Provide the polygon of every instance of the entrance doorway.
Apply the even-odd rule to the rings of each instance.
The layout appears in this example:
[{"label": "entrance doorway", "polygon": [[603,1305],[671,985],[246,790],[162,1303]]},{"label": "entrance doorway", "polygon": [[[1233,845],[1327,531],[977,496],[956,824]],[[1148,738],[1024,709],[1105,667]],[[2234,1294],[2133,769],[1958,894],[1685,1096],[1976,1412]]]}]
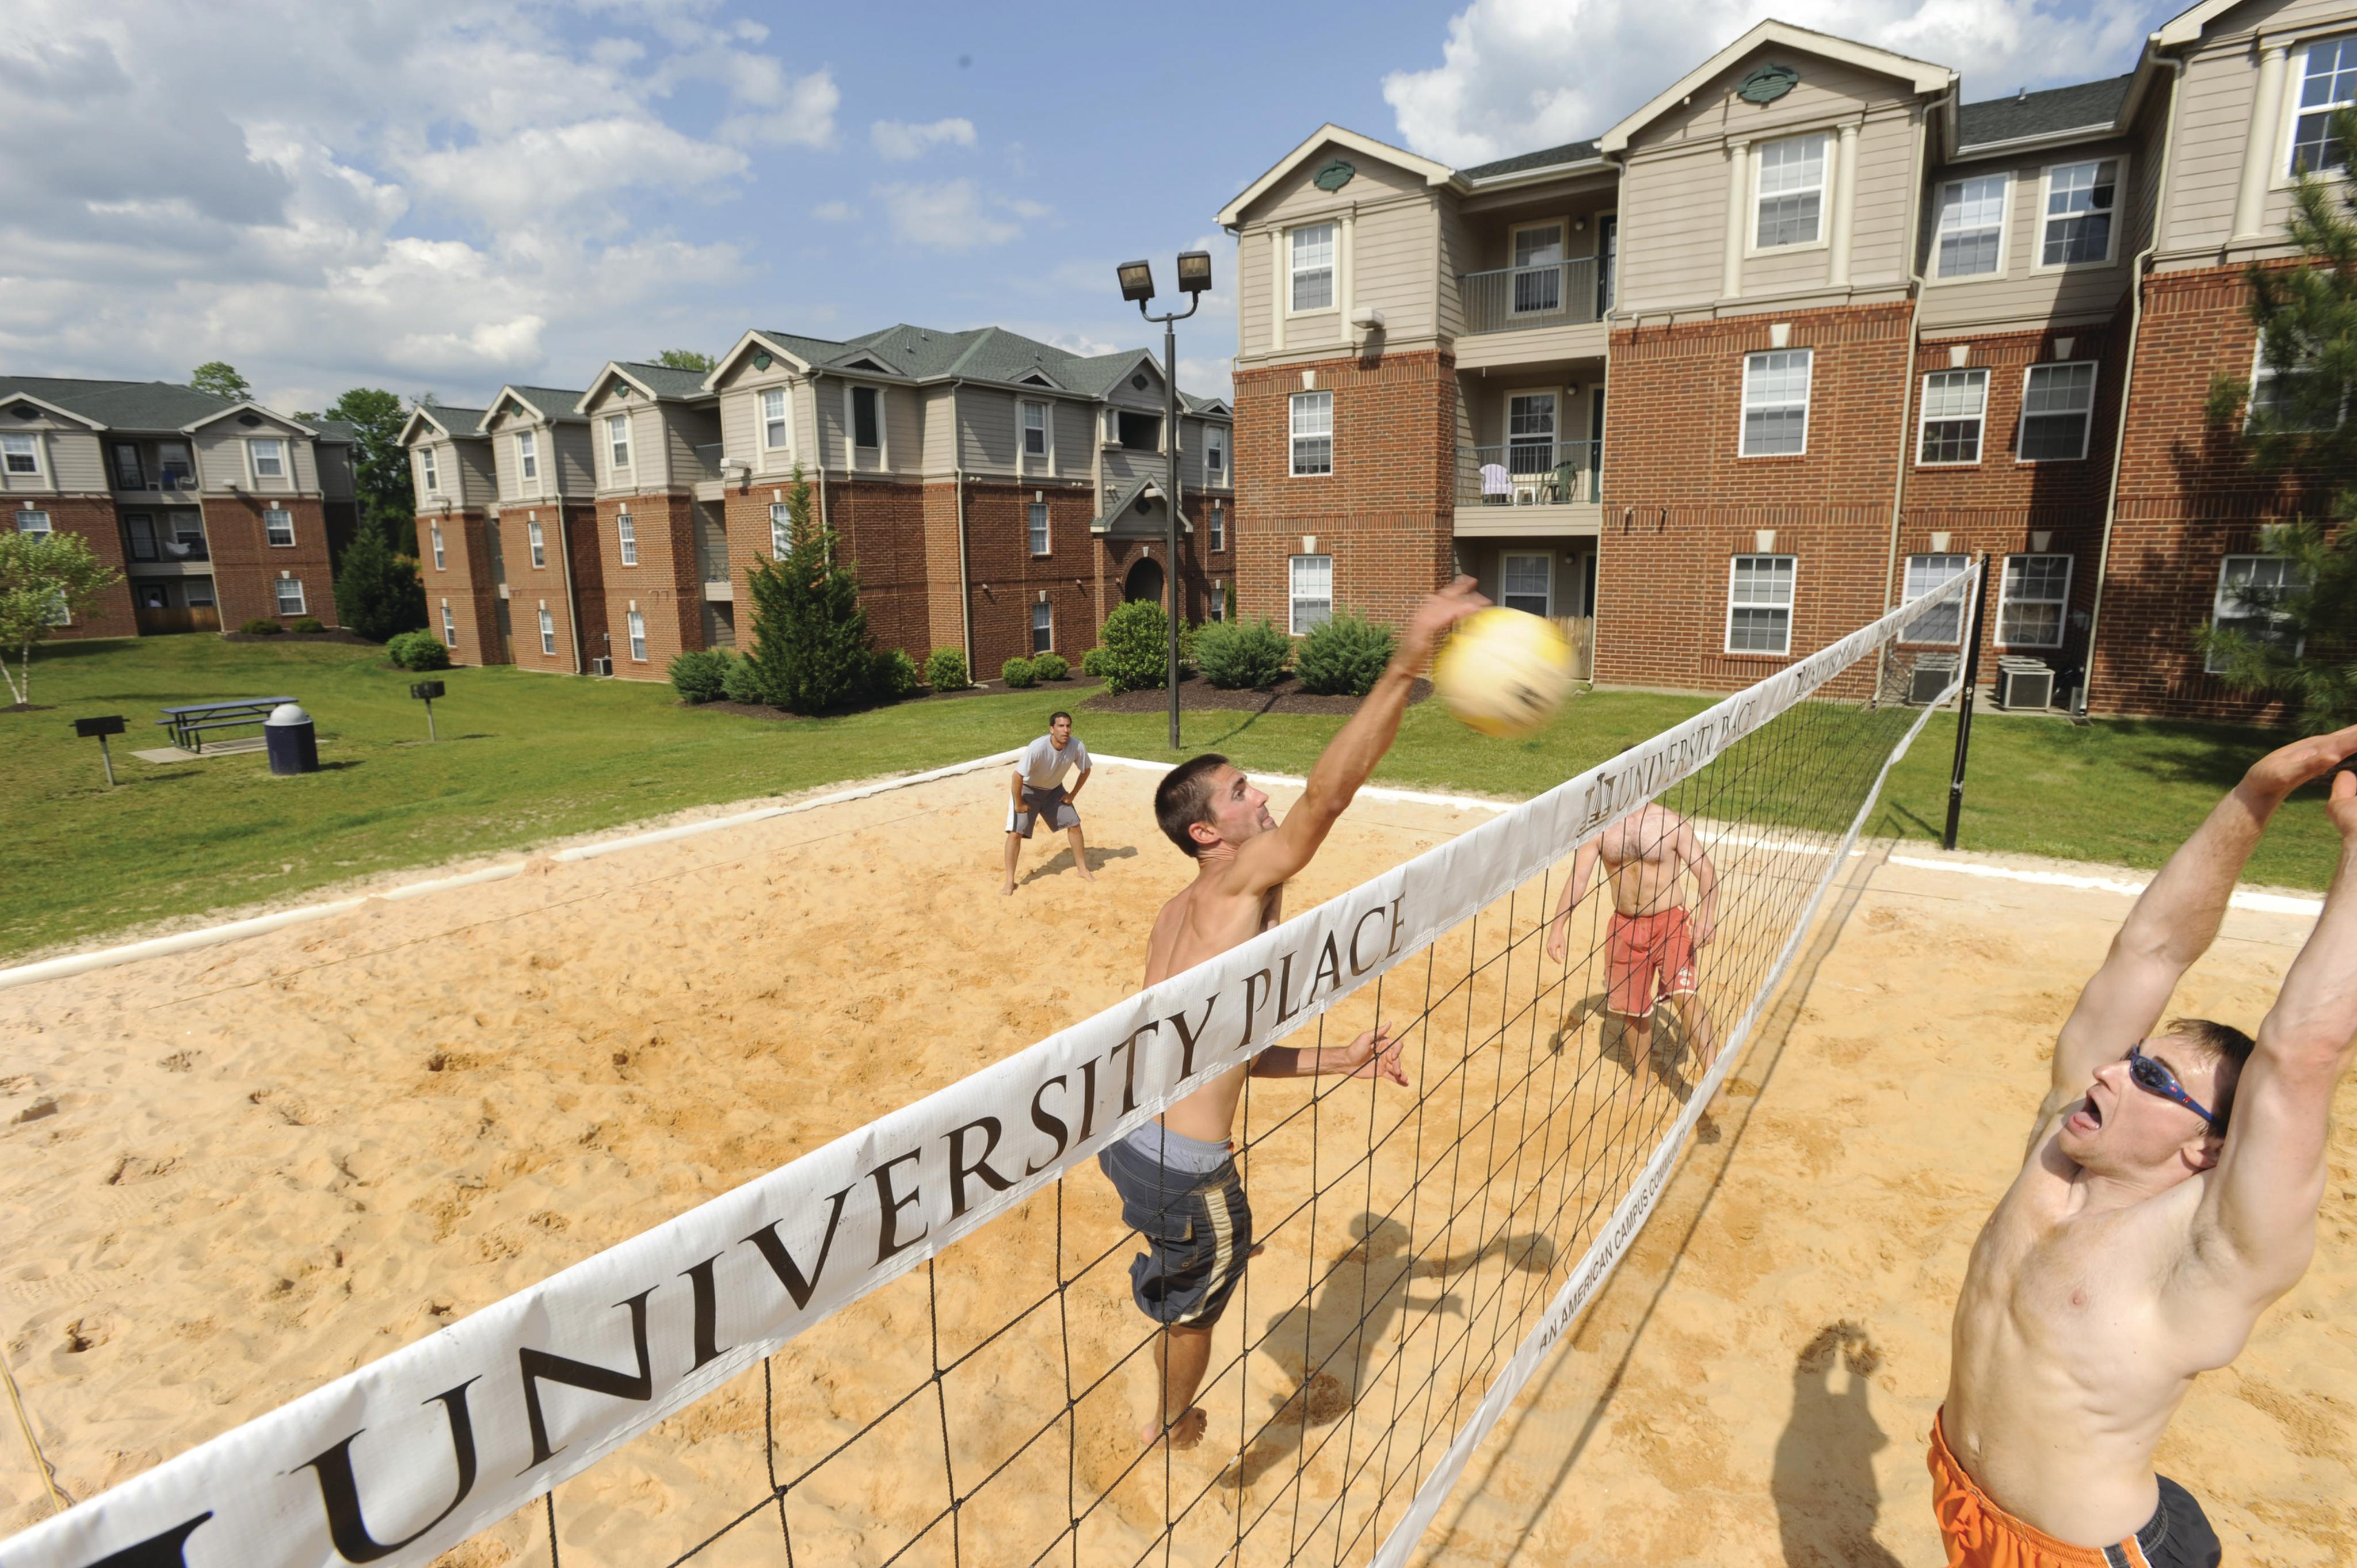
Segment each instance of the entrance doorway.
[{"label": "entrance doorway", "polygon": [[1165,575],[1162,566],[1148,557],[1135,563],[1125,576],[1123,588],[1125,601],[1144,600],[1159,603],[1164,596]]}]

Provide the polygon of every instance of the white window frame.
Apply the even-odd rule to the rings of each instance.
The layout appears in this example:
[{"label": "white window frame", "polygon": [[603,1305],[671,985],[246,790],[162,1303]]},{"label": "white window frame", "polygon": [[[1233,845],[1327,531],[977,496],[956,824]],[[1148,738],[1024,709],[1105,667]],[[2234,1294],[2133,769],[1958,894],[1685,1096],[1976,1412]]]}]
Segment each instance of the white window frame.
[{"label": "white window frame", "polygon": [[[1565,265],[1572,259],[1569,252],[1572,228],[1568,217],[1552,217],[1508,225],[1506,253],[1508,261],[1507,316],[1543,316],[1559,314],[1569,307],[1570,276]],[[1521,308],[1517,303],[1519,277],[1525,272],[1534,272],[1550,265],[1557,269],[1558,293],[1555,305]],[[1517,259],[1518,242],[1523,233],[1547,229],[1555,231],[1557,259],[1555,263],[1524,263]]]},{"label": "white window frame", "polygon": [[[2229,618],[2244,621],[2266,619],[2272,623],[2276,618],[2250,614],[2230,615],[2228,573],[2235,563],[2276,562],[2286,569],[2284,575],[2297,579],[2297,574],[2288,569],[2295,564],[2286,557],[2247,553],[2226,555],[2221,559],[2213,596],[2212,626],[2217,628]],[[2224,672],[2214,653],[2204,657],[2204,673],[2214,675]],[[2305,639],[2303,635],[2293,643],[2293,657],[2298,657],[2305,652]],[[2242,607],[2238,598],[2235,607]]]},{"label": "white window frame", "polygon": [[607,452],[609,475],[620,470],[633,469],[630,416],[628,413],[613,413],[605,417]]},{"label": "white window frame", "polygon": [[[134,491],[145,491],[151,488],[146,481],[145,466],[138,445],[135,442],[119,442],[113,444],[114,479],[118,489]],[[126,479],[124,472],[127,458],[130,477]]]},{"label": "white window frame", "polygon": [[[284,436],[254,436],[246,438],[244,443],[250,481],[258,487],[264,479],[291,483],[291,455],[288,443]],[[263,468],[265,447],[276,447],[273,460],[278,465],[278,473],[265,473]]]},{"label": "white window frame", "polygon": [[791,517],[790,506],[784,502],[771,502],[769,510],[772,560],[784,560],[791,548]]},{"label": "white window frame", "polygon": [[1027,536],[1029,554],[1036,558],[1048,556],[1051,552],[1051,522],[1049,505],[1042,499],[1027,503]]},{"label": "white window frame", "polygon": [[449,649],[455,650],[458,645],[454,616],[448,599],[440,600],[440,616],[445,644]]},{"label": "white window frame", "polygon": [[[1744,354],[1741,366],[1742,383],[1739,395],[1738,458],[1803,456],[1807,455],[1813,383],[1813,348],[1767,350]],[[1754,360],[1801,356],[1806,367],[1803,394],[1798,404],[1802,411],[1802,435],[1800,450],[1793,452],[1754,452],[1749,449],[1749,413],[1755,411],[1751,399],[1751,370]],[[1793,406],[1790,402],[1771,402],[1760,404],[1760,411]]]},{"label": "white window frame", "polygon": [[539,493],[541,481],[535,430],[517,430],[513,435],[518,474],[518,493]]},{"label": "white window frame", "polygon": [[537,616],[542,650],[544,656],[554,656],[556,650],[554,620],[551,611],[544,604],[538,607]]},{"label": "white window frame", "polygon": [[[1730,564],[1722,652],[1738,656],[1790,658],[1797,602],[1797,556],[1790,553],[1756,553],[1733,555]],[[1792,564],[1788,579],[1788,596],[1781,606],[1769,601],[1747,601],[1745,608],[1781,609],[1783,613],[1783,643],[1781,649],[1735,648],[1731,639],[1737,603],[1735,596],[1738,575],[1744,563],[1786,561]]]},{"label": "white window frame", "polygon": [[[2336,45],[2357,37],[2345,32],[2339,32],[2303,40],[2290,52],[2285,85],[2282,120],[2276,130],[2277,141],[2270,181],[2272,189],[2288,189],[2296,184],[2293,158],[2297,149],[2298,122],[2305,113],[2327,113],[2333,108],[2343,106],[2341,101],[2305,110],[2300,102],[2305,87],[2310,51],[2320,45]],[[2314,170],[2339,177],[2342,170]]]},{"label": "white window frame", "polygon": [[[1567,403],[1560,388],[1509,388],[1502,392],[1501,411],[1502,451],[1510,481],[1551,478],[1559,460],[1557,454],[1565,444],[1563,435],[1567,423]],[[1514,429],[1516,401],[1544,399],[1547,406],[1546,461],[1536,470],[1520,470],[1515,467],[1512,453],[1516,446],[1537,446],[1540,437],[1526,433],[1518,440]],[[1526,411],[1523,417],[1529,419],[1534,416],[1534,411]]]},{"label": "white window frame", "polygon": [[[1035,602],[1031,609],[1030,625],[1031,656],[1054,651],[1054,620],[1052,605],[1046,602]],[[1047,641],[1044,647],[1040,645],[1039,637],[1043,628],[1047,634]],[[1043,628],[1041,624],[1043,618],[1047,623]]]},{"label": "white window frame", "polygon": [[[1982,283],[2007,278],[2010,274],[2011,209],[2016,196],[2015,171],[2008,169],[1965,176],[1942,182],[1936,189],[1926,284],[1938,285]],[[1944,221],[1949,193],[1983,179],[1998,181],[1996,264],[1992,271],[1950,274],[1941,272],[1941,242],[1946,232]],[[1986,225],[1969,231],[1982,232]]]},{"label": "white window frame", "polygon": [[632,608],[626,613],[626,630],[630,661],[648,662],[648,648],[645,619],[641,612]]},{"label": "white window frame", "polygon": [[[2250,392],[2245,404],[2244,424],[2245,431],[2249,428],[2254,415],[2261,406],[2260,390],[2263,384],[2272,382],[2282,378],[2267,364],[2265,354],[2265,339],[2262,334],[2255,342],[2253,353],[2253,368],[2250,379]],[[2344,387],[2335,424],[2346,422],[2348,414],[2348,392]],[[2313,427],[2311,433],[2320,431],[2321,427]]]},{"label": "white window frame", "polygon": [[[790,387],[780,385],[759,389],[756,394],[757,446],[762,454],[781,453],[791,456],[793,447],[792,406]],[[770,438],[773,428],[780,439],[773,442]],[[771,398],[776,400],[776,413],[771,413]]]},{"label": "white window frame", "polygon": [[1210,553],[1223,553],[1227,547],[1227,532],[1223,501],[1213,499],[1208,503],[1209,549]]},{"label": "white window frame", "polygon": [[[2030,244],[2029,271],[2033,274],[2048,274],[2113,265],[2119,260],[2121,233],[2126,214],[2124,197],[2128,189],[2129,158],[2123,153],[2096,157],[2070,159],[2044,166],[2040,174],[2035,229]],[[2108,163],[2115,165],[2112,206],[2107,210],[2111,220],[2106,235],[2106,250],[2103,258],[2050,263],[2043,262],[2047,229],[2057,217],[2049,212],[2053,176],[2059,170]]]},{"label": "white window frame", "polygon": [[[847,447],[856,464],[856,454],[863,451],[874,451],[878,467],[888,467],[888,420],[883,387],[870,383],[846,383],[845,389],[844,410],[845,432]],[[876,403],[877,444],[871,447],[862,446],[857,443],[856,425],[856,393],[863,390],[873,393]]]},{"label": "white window frame", "polygon": [[[2018,415],[2014,448],[2016,464],[2026,465],[2084,460],[2091,449],[2094,413],[2100,387],[2100,361],[2079,360],[2063,361],[2043,361],[2025,367],[2022,383],[2021,407]],[[2021,455],[2028,420],[2031,415],[2028,403],[2031,379],[2036,373],[2081,365],[2091,367],[2091,374],[2087,391],[2088,402],[2080,449],[2074,456],[2026,457]]]},{"label": "white window frame", "polygon": [[1225,622],[1226,618],[1227,590],[1223,581],[1213,584],[1210,600],[1210,620],[1214,623]]},{"label": "white window frame", "polygon": [[1205,443],[1205,477],[1207,485],[1213,483],[1212,476],[1215,472],[1220,478],[1217,482],[1223,486],[1231,471],[1228,461],[1228,433],[1223,425],[1206,425]]},{"label": "white window frame", "polygon": [[[1054,418],[1052,405],[1041,400],[1018,399],[1017,430],[1017,474],[1052,475],[1055,471]],[[1030,450],[1029,437],[1032,427],[1028,423],[1034,410],[1039,413],[1041,450],[1036,454]]]},{"label": "white window frame", "polygon": [[[1333,392],[1329,389],[1291,393],[1288,399],[1288,478],[1331,478],[1334,472],[1334,441]],[[1304,469],[1301,466],[1301,442],[1321,440],[1321,433],[1313,431],[1304,434],[1301,428],[1303,409],[1323,406],[1326,467],[1320,469]]]},{"label": "white window frame", "polygon": [[627,510],[618,510],[615,518],[620,563],[623,566],[635,567],[640,564],[638,545],[635,535],[635,519]]},{"label": "white window frame", "polygon": [[[2001,562],[1997,613],[1993,625],[1992,641],[1996,647],[2049,650],[2062,648],[2069,633],[2070,596],[2076,557],[2068,553],[2049,551],[2045,553],[2018,553],[2006,555]],[[2014,594],[2013,563],[2060,559],[2064,563],[2061,598],[2021,598]],[[2007,611],[2016,604],[2058,605],[2052,641],[2018,640],[2006,637]]]},{"label": "white window frame", "polygon": [[424,491],[428,494],[439,494],[438,467],[434,448],[430,446],[420,448],[419,456],[421,478]]},{"label": "white window frame", "polygon": [[543,526],[535,520],[527,522],[527,536],[532,566],[537,569],[544,569],[546,564],[544,534]]},{"label": "white window frame", "polygon": [[[1954,577],[1969,571],[1970,558],[1966,553],[1926,552],[1907,555],[1902,575],[1902,606],[1940,589]],[[1964,603],[1960,598],[1953,607],[1956,623],[1950,637],[1924,636],[1921,624],[1910,628],[1903,639],[1907,644],[1937,647],[1955,647],[1961,643],[1965,615]],[[1940,569],[1933,563],[1954,563],[1953,569],[1932,577],[1932,573]],[[1918,563],[1925,564],[1921,576],[1931,580],[1919,582]]]},{"label": "white window frame", "polygon": [[[1285,230],[1281,250],[1285,260],[1282,298],[1286,317],[1331,314],[1339,311],[1340,296],[1341,225],[1336,220],[1329,219],[1322,221],[1300,224]],[[1322,229],[1327,231],[1328,259],[1325,268],[1310,268],[1296,272],[1297,237]],[[1327,303],[1297,308],[1296,279],[1314,277],[1322,270],[1327,277]]]},{"label": "white window frame", "polygon": [[[0,482],[46,482],[48,473],[44,449],[45,445],[38,432],[0,432]],[[17,470],[8,461],[21,455],[29,455],[33,467],[28,470]],[[25,454],[5,450],[7,444],[17,441],[25,443]]]},{"label": "white window frame", "polygon": [[429,524],[431,548],[434,568],[438,571],[447,570],[447,564],[444,535],[440,523],[435,521]]},{"label": "white window frame", "polygon": [[1501,553],[1498,583],[1499,587],[1498,601],[1501,605],[1515,607],[1508,604],[1508,571],[1510,563],[1537,561],[1544,571],[1546,585],[1542,596],[1543,607],[1538,612],[1543,618],[1553,618],[1554,613],[1555,557],[1553,552],[1534,552],[1513,551]]},{"label": "white window frame", "polygon": [[[1334,610],[1333,571],[1334,557],[1329,553],[1292,555],[1288,557],[1288,634],[1297,637],[1304,636],[1316,626],[1330,619]],[[1322,600],[1313,596],[1305,598],[1299,592],[1303,568],[1309,565],[1313,572],[1321,568],[1310,564],[1321,563],[1325,579],[1326,595]],[[1304,625],[1303,604],[1324,605],[1324,612],[1318,620]]]},{"label": "white window frame", "polygon": [[[264,507],[263,513],[266,544],[273,548],[293,548],[296,542],[294,521],[291,510],[284,507]],[[273,519],[284,519],[284,538],[277,537],[281,531]]]},{"label": "white window frame", "polygon": [[[1964,467],[1978,466],[1987,447],[1987,399],[1989,371],[1985,367],[1948,369],[1925,372],[1921,380],[1918,403],[1918,442],[1915,461],[1918,467]],[[1934,421],[1930,404],[1934,380],[1961,377],[1970,385],[1976,380],[1980,393],[1979,411],[1975,418],[1980,428],[1975,443],[1975,455],[1970,458],[1927,458],[1928,427]],[[1936,421],[1944,424],[1964,424],[1962,416],[1950,415]]]},{"label": "white window frame", "polygon": [[[1750,193],[1745,239],[1746,256],[1781,254],[1829,248],[1838,135],[1830,128],[1819,128],[1754,143],[1749,159]],[[1762,199],[1807,195],[1813,188],[1818,198],[1815,233],[1812,239],[1763,245],[1759,242]],[[1768,149],[1814,139],[1821,144],[1819,181],[1813,188],[1803,186],[1763,194]]]},{"label": "white window frame", "polygon": [[[302,616],[307,614],[307,599],[302,579],[283,575],[274,582],[275,614],[282,616]],[[294,591],[295,607],[291,610],[286,607],[286,591],[291,586]]]},{"label": "white window frame", "polygon": [[[21,534],[49,535],[55,532],[51,514],[45,509],[24,508],[11,513],[16,532]],[[30,526],[37,521],[38,526]]]}]

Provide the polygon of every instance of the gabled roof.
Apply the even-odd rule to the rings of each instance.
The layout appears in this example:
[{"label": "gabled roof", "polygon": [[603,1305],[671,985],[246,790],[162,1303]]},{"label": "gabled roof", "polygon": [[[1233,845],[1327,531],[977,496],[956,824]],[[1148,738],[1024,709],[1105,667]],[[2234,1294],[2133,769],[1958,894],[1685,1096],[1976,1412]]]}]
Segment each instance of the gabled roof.
[{"label": "gabled roof", "polygon": [[487,410],[440,404],[421,404],[413,409],[404,423],[400,438],[404,445],[413,444],[417,439],[416,427],[422,421],[447,435],[457,437],[474,437],[483,434],[482,426],[487,415]]},{"label": "gabled roof", "polygon": [[1228,228],[1242,222],[1241,211],[1284,179],[1324,145],[1333,144],[1393,164],[1423,177],[1428,186],[1449,184],[1453,171],[1439,163],[1329,123],[1297,146],[1231,201],[1217,215],[1216,221]]},{"label": "gabled roof", "polygon": [[1959,73],[1948,68],[1770,19],[1761,22],[1612,127],[1599,139],[1599,151],[1607,156],[1625,150],[1634,134],[1673,109],[1748,54],[1764,45],[1781,45],[1907,81],[1919,93],[1944,91],[1955,84]]},{"label": "gabled roof", "polygon": [[24,381],[0,381],[0,406],[19,403],[34,405],[50,414],[80,424],[93,431],[105,431],[108,427],[103,423],[21,389],[25,384]]},{"label": "gabled roof", "polygon": [[1512,156],[1458,171],[1465,180],[1479,182],[1539,170],[1600,160],[1600,141],[1589,139]]},{"label": "gabled roof", "polygon": [[[1017,388],[1027,386],[1101,399],[1142,362],[1158,377],[1161,370],[1147,349],[1136,349],[1093,356],[1077,355],[996,326],[952,331],[902,323],[843,340],[828,340],[769,329],[748,330],[702,384],[711,386],[729,365],[759,344],[786,356],[805,371],[881,374],[918,385],[971,381]],[[1180,392],[1187,412],[1215,417],[1232,417],[1232,410],[1222,400],[1190,397]]]},{"label": "gabled roof", "polygon": [[484,424],[511,398],[549,422],[586,423],[586,417],[576,412],[584,393],[576,390],[564,390],[510,383],[500,389],[484,417]]},{"label": "gabled roof", "polygon": [[317,435],[315,427],[248,400],[241,400],[199,416],[181,426],[182,432],[192,434],[199,428],[232,415],[246,414],[256,418],[266,417],[307,435]]},{"label": "gabled roof", "polygon": [[653,363],[610,360],[597,375],[580,398],[579,413],[613,380],[624,380],[643,395],[659,402],[700,402],[714,395],[705,387],[706,373]]},{"label": "gabled roof", "polygon": [[5,380],[5,385],[69,414],[119,431],[185,432],[194,423],[248,405],[178,384],[63,378],[20,377]]},{"label": "gabled roof", "polygon": [[357,444],[360,435],[358,428],[346,421],[324,418],[317,418],[310,422],[321,441],[346,444]]},{"label": "gabled roof", "polygon": [[1962,105],[1958,112],[1958,151],[2077,132],[2091,134],[2114,134],[2124,128],[2119,122],[2136,75],[2133,72],[2119,77]]},{"label": "gabled roof", "polygon": [[2209,24],[2243,0],[2203,0],[2198,4],[2170,18],[2150,38],[2153,43],[2163,49],[2198,41]]},{"label": "gabled roof", "polygon": [[[1134,478],[1119,489],[1102,512],[1092,519],[1090,526],[1092,532],[1103,533],[1110,532],[1133,507],[1141,494],[1150,494],[1158,499],[1166,494],[1161,475]],[[1192,522],[1181,512],[1180,522],[1182,532],[1192,533]]]}]

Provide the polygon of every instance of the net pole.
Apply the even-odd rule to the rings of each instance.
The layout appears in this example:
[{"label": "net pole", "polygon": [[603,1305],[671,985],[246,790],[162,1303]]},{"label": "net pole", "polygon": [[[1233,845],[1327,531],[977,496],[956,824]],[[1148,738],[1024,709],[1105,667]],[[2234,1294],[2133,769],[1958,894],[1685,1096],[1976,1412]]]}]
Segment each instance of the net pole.
[{"label": "net pole", "polygon": [[1962,674],[1958,725],[1942,848],[1952,852],[1956,848],[1963,802],[1986,605],[1990,553],[1985,551],[1980,557],[1977,578],[1973,590],[1973,602],[1966,653]]}]

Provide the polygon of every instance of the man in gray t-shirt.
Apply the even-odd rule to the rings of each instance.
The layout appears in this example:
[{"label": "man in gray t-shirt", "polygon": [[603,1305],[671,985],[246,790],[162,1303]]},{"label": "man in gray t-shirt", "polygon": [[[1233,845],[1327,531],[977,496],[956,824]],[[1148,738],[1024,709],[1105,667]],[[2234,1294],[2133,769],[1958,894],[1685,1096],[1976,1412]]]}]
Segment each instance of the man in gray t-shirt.
[{"label": "man in gray t-shirt", "polygon": [[1050,829],[1065,829],[1079,875],[1085,882],[1095,880],[1088,864],[1079,814],[1072,804],[1089,775],[1091,764],[1086,746],[1071,735],[1071,715],[1060,710],[1052,715],[1048,734],[1033,741],[1011,773],[1009,811],[1005,855],[1005,895],[1014,894],[1021,843],[1030,837],[1035,822],[1044,821]]}]

